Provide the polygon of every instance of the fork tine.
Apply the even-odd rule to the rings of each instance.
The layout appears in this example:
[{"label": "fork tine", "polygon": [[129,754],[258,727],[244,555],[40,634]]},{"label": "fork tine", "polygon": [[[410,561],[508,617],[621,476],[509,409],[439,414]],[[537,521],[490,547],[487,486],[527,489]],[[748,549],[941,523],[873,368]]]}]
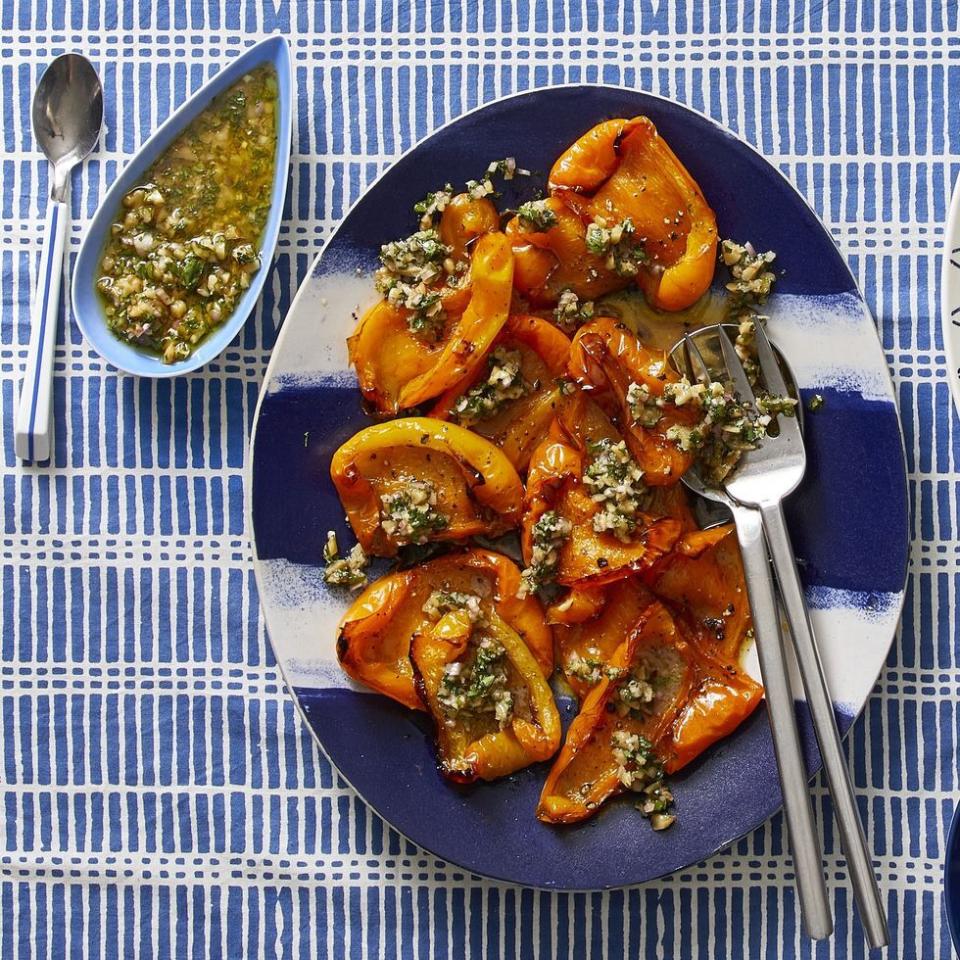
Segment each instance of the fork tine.
[{"label": "fork tine", "polygon": [[755,321],[755,338],[757,350],[757,357],[765,386],[769,393],[781,396],[788,396],[788,391],[780,367],[762,323]]},{"label": "fork tine", "polygon": [[697,380],[704,385],[709,385],[711,381],[709,369],[701,352],[694,339],[685,333],[683,339],[684,358],[688,368],[688,372]]},{"label": "fork tine", "polygon": [[[785,397],[790,395],[777,358],[767,335],[761,323],[755,324],[757,355],[764,382],[768,393]],[[801,428],[798,416],[781,415],[775,418],[779,428],[779,436],[785,440],[797,441],[801,439]]]},{"label": "fork tine", "polygon": [[748,378],[733,344],[724,328],[718,325],[718,336],[725,365],[732,381],[736,392],[743,403],[755,403],[755,397]]},{"label": "fork tine", "polygon": [[696,379],[694,372],[693,362],[691,348],[691,342],[689,336],[685,333],[681,342],[681,352],[684,364],[684,369],[679,373],[691,379]]}]

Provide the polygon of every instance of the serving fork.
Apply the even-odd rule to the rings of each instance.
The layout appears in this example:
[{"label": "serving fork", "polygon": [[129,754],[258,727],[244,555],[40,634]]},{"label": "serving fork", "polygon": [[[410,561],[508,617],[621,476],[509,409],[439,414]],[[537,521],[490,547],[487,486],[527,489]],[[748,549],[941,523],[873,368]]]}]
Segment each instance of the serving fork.
[{"label": "serving fork", "polygon": [[[740,545],[784,802],[784,807],[796,865],[797,883],[807,934],[816,940],[830,935],[833,925],[824,878],[820,847],[812,815],[806,769],[801,748],[776,595],[767,550],[772,560],[828,782],[865,935],[871,949],[889,942],[886,917],[843,754],[841,740],[782,507],[783,500],[798,487],[806,470],[806,456],[799,422],[796,417],[779,416],[777,434],[766,436],[756,448],[745,452],[721,490],[707,485],[694,467],[683,476],[686,485],[701,496],[728,507],[734,518]],[[721,324],[714,328],[728,376],[741,402],[755,406],[756,396],[732,341]],[[755,324],[757,357],[766,390],[773,395],[789,396],[780,364],[760,323]],[[687,334],[683,341],[685,361],[692,375],[708,386],[712,374],[692,335]]]}]

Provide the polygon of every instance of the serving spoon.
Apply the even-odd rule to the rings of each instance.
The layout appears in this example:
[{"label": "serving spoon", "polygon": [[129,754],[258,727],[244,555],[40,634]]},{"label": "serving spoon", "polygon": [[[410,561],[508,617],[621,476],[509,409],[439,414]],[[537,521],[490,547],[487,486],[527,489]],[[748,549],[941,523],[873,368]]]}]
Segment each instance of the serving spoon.
[{"label": "serving spoon", "polygon": [[30,461],[44,461],[50,458],[52,427],[52,372],[68,212],[69,177],[72,169],[90,153],[99,138],[103,117],[102,85],[91,62],[79,54],[64,54],[54,59],[43,75],[35,93],[32,106],[33,130],[39,146],[52,165],[52,187],[45,219],[44,239],[35,297],[31,311],[31,333],[24,376],[15,417],[15,452],[19,458]]}]

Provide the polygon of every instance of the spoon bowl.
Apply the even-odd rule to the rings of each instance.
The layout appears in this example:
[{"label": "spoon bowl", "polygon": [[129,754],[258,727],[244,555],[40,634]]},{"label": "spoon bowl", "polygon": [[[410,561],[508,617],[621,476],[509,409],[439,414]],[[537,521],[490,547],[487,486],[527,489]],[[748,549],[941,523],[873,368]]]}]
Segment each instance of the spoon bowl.
[{"label": "spoon bowl", "polygon": [[90,153],[99,138],[103,119],[103,95],[101,83],[95,69],[88,59],[78,54],[69,53],[57,57],[44,73],[34,95],[32,110],[33,131],[39,147],[54,167],[54,184],[51,195],[60,200],[64,199],[69,171]]},{"label": "spoon bowl", "polygon": [[[698,520],[704,528],[730,522],[732,503],[731,499],[724,489],[706,485],[696,469],[687,470],[681,479],[685,486],[698,496],[694,508]],[[724,366],[719,346],[718,331],[722,327],[735,338],[739,327],[733,322],[699,328],[687,334],[705,361],[712,379],[725,379]],[[796,379],[785,357],[775,344],[771,343],[787,388],[788,395],[797,400],[797,417],[802,432],[804,425],[804,412]],[[680,338],[669,351],[670,361],[680,374],[687,376],[692,382],[697,379],[695,371],[690,369],[685,351],[685,338]]]}]

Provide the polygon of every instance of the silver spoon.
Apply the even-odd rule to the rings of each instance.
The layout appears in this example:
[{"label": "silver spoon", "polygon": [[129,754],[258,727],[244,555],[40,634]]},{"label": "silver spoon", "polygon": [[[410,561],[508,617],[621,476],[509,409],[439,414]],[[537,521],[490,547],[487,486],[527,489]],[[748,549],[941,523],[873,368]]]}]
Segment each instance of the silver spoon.
[{"label": "silver spoon", "polygon": [[[719,325],[735,337],[739,326],[733,322],[724,324],[703,327],[688,333],[671,347],[669,354],[672,364],[681,374],[685,374],[693,381],[697,379],[696,372],[690,366],[692,358],[687,356],[687,337],[691,338],[706,362],[711,373],[723,370],[723,365],[717,331]],[[695,471],[690,471],[681,478],[688,489],[698,495],[694,502],[694,512],[702,529],[728,523],[732,520],[732,500],[722,488],[714,488],[706,486]],[[772,345],[786,383],[788,396],[800,401],[800,396],[794,376],[786,359],[776,346]],[[804,405],[798,402],[796,410],[802,432],[804,428]]]},{"label": "silver spoon", "polygon": [[103,116],[102,88],[98,75],[89,60],[79,54],[64,54],[53,61],[43,75],[34,95],[32,110],[33,130],[39,146],[52,165],[51,197],[46,210],[44,242],[31,316],[31,334],[25,371],[15,418],[15,449],[17,457],[31,461],[44,461],[50,458],[52,427],[52,372],[68,211],[69,172],[91,152],[99,137]]}]

